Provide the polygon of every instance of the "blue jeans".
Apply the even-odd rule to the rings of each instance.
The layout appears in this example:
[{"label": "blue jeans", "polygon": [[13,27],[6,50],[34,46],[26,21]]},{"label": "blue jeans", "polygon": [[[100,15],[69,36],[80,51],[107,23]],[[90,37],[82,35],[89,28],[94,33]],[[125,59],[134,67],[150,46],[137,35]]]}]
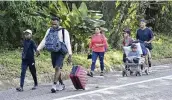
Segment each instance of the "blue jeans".
[{"label": "blue jeans", "polygon": [[91,71],[94,71],[97,58],[98,57],[99,57],[100,63],[100,67],[102,72],[104,69],[104,52],[94,52],[93,50],[92,55],[92,60]]}]

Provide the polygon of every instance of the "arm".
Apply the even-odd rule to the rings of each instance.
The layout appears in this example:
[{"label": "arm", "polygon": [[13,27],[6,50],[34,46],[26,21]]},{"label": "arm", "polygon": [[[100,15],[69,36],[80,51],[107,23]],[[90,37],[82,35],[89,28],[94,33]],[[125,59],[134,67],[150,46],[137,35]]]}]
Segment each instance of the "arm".
[{"label": "arm", "polygon": [[136,39],[139,40],[138,29],[136,32]]},{"label": "arm", "polygon": [[131,51],[130,51],[127,56],[127,57],[131,57],[132,56]]},{"label": "arm", "polygon": [[150,40],[146,43],[151,43],[154,39],[154,35],[152,31],[153,30],[149,30],[149,34]]},{"label": "arm", "polygon": [[72,52],[70,39],[69,33],[65,28],[64,32],[65,36],[64,39],[65,37],[65,43],[67,47],[69,55],[72,55]]},{"label": "arm", "polygon": [[32,45],[34,50],[37,51],[37,47],[34,41],[32,39]]},{"label": "arm", "polygon": [[107,38],[104,36],[104,45],[107,50],[108,47]]},{"label": "arm", "polygon": [[139,52],[137,50],[137,58],[140,58],[141,56]]},{"label": "arm", "polygon": [[45,47],[46,37],[48,35],[50,28],[46,31],[46,33],[43,39],[39,45],[37,49],[37,51],[39,51]]},{"label": "arm", "polygon": [[134,41],[134,39],[130,37],[129,39],[129,43],[128,46],[131,46]]},{"label": "arm", "polygon": [[103,34],[101,38],[102,39],[102,43],[96,44],[94,44],[98,47],[102,47],[105,46],[107,48],[108,47],[107,43],[107,39]]},{"label": "arm", "polygon": [[89,48],[92,49],[93,45],[92,38],[94,37],[92,36],[90,41]]},{"label": "arm", "polygon": [[123,38],[122,45],[123,46],[125,46],[125,42]]}]

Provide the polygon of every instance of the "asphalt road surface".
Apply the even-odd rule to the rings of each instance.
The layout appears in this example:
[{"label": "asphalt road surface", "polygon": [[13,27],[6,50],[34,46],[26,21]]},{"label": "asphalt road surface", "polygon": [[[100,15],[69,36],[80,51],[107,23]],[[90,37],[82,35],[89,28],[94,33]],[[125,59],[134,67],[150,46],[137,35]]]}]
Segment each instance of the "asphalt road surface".
[{"label": "asphalt road surface", "polygon": [[65,91],[60,91],[56,93],[51,93],[51,85],[53,84],[48,84],[40,85],[38,89],[36,90],[31,90],[31,86],[29,86],[25,87],[23,92],[16,92],[15,88],[13,89],[8,90],[4,91],[0,91],[0,100],[172,100],[172,65],[168,64],[166,65],[154,66],[152,70],[153,71],[150,75],[136,76],[122,77],[121,72],[108,73],[103,77],[96,75],[96,76],[92,78],[88,77],[88,83],[86,89],[87,90],[75,90],[70,80],[65,81],[66,87]]}]

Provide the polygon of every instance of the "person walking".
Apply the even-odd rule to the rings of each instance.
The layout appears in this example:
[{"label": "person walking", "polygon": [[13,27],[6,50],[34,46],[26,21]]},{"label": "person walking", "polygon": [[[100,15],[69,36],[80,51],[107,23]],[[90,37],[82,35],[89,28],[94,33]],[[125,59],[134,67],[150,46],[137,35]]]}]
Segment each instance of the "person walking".
[{"label": "person walking", "polygon": [[[69,32],[65,29],[60,26],[60,18],[58,17],[53,17],[51,21],[52,26],[48,29],[43,39],[39,45],[37,49],[40,53],[40,50],[44,48],[45,46],[45,48],[50,50],[52,63],[53,67],[55,70],[54,78],[52,87],[51,92],[54,93],[57,91],[60,91],[65,89],[65,86],[62,80],[61,74],[61,70],[63,66],[63,62],[65,57],[65,55],[61,50],[57,51],[53,51],[53,50],[51,51],[50,49],[58,49],[58,46],[61,46],[57,44],[60,43],[58,42],[63,43],[64,43],[65,47],[66,46],[68,54],[69,54],[68,58],[68,62],[71,63],[71,59],[72,53],[70,39]],[[59,84],[56,83],[59,81]],[[56,47],[52,46],[53,45],[56,45],[54,46]],[[52,44],[51,46],[51,42]]]},{"label": "person walking", "polygon": [[145,19],[141,19],[140,22],[140,27],[137,31],[136,35],[136,39],[141,42],[141,46],[144,51],[143,52],[143,53],[147,51],[143,49],[145,48],[145,47],[149,49],[147,50],[148,56],[148,60],[149,68],[149,72],[151,72],[151,68],[150,70],[151,66],[151,60],[150,62],[151,58],[151,53],[150,53],[153,48],[152,43],[152,42],[154,39],[154,35],[151,29],[147,27],[146,26],[146,20]]},{"label": "person walking", "polygon": [[92,59],[91,70],[87,75],[91,77],[93,77],[93,75],[94,71],[97,58],[98,57],[99,57],[100,63],[101,72],[100,75],[103,76],[104,70],[104,55],[105,51],[108,46],[106,39],[106,38],[103,34],[99,33],[101,32],[100,27],[96,27],[95,29],[95,33],[96,34],[92,35],[91,42],[89,47],[92,51]]},{"label": "person walking", "polygon": [[38,56],[38,53],[36,49],[37,48],[35,43],[32,39],[32,31],[29,29],[28,29],[24,31],[24,38],[25,38],[23,42],[23,46],[22,57],[21,72],[20,85],[20,87],[16,88],[17,91],[22,92],[23,90],[24,82],[26,71],[29,65],[29,69],[33,78],[34,82],[34,87],[31,89],[34,90],[36,89],[38,85],[36,71],[35,65],[34,52],[35,51],[36,51]]}]

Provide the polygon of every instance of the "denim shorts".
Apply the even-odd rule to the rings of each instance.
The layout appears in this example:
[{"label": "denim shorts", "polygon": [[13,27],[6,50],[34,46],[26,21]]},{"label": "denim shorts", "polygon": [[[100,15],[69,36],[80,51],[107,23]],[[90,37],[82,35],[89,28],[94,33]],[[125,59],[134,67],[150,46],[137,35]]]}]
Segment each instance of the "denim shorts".
[{"label": "denim shorts", "polygon": [[65,54],[64,56],[61,52],[51,52],[51,57],[53,68],[57,67],[61,67],[62,69],[64,58],[65,58]]}]

